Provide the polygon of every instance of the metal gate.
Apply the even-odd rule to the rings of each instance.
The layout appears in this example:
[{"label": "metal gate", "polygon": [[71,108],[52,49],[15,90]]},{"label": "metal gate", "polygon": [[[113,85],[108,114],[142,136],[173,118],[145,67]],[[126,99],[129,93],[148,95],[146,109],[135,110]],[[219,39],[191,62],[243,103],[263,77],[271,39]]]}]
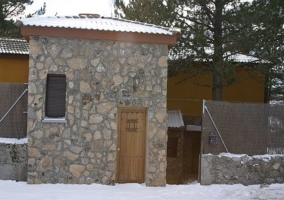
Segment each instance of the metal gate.
[{"label": "metal gate", "polygon": [[0,83],[0,137],[7,138],[25,138],[27,133],[27,88],[28,84],[18,84]]},{"label": "metal gate", "polygon": [[202,121],[202,129],[203,153],[208,154],[206,153],[218,154],[222,152],[228,152],[238,154],[258,155],[261,154],[284,154],[284,105],[258,104],[238,103],[234,103],[211,101],[204,101]]}]

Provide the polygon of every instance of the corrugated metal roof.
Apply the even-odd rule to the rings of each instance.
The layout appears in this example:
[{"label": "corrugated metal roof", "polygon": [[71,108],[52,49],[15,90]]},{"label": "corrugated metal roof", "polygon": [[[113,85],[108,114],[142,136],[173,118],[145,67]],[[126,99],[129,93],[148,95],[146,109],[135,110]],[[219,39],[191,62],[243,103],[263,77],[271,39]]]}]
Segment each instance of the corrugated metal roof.
[{"label": "corrugated metal roof", "polygon": [[16,39],[4,38],[0,38],[0,53],[3,54],[21,54],[28,55],[29,53],[29,45],[27,41],[23,39]]},{"label": "corrugated metal roof", "polygon": [[186,125],[186,131],[201,131],[201,126],[195,125]]},{"label": "corrugated metal roof", "polygon": [[126,32],[133,32],[140,33],[155,34],[170,35],[174,35],[180,32],[180,29],[175,29],[158,26],[150,24],[133,21],[114,18],[110,18],[98,17],[100,18],[83,16],[75,16],[71,17],[67,16],[63,17],[54,16],[48,17],[41,17],[22,19],[21,21],[23,26],[49,27],[58,28],[68,28],[77,29],[94,30],[105,31]]},{"label": "corrugated metal roof", "polygon": [[268,62],[266,61],[260,61],[260,59],[252,56],[241,54],[237,54],[229,56],[228,60],[235,62],[248,63],[259,63]]},{"label": "corrugated metal roof", "polygon": [[[241,63],[268,63],[270,62],[266,60],[262,60],[256,57],[248,55],[237,53],[235,54],[230,52],[226,52],[223,57],[227,57],[227,61]],[[190,56],[195,55],[196,55],[196,53],[189,49],[188,49],[181,52],[177,55],[170,52],[169,57],[170,60],[185,59]],[[213,49],[211,48],[207,48],[206,47],[205,52],[208,56],[208,58],[192,58],[196,61],[201,62],[212,62],[213,53],[214,53]],[[225,58],[224,59],[225,61]]]},{"label": "corrugated metal roof", "polygon": [[168,127],[175,128],[179,128],[184,127],[184,124],[181,112],[180,110],[171,110],[173,111],[168,111]]}]

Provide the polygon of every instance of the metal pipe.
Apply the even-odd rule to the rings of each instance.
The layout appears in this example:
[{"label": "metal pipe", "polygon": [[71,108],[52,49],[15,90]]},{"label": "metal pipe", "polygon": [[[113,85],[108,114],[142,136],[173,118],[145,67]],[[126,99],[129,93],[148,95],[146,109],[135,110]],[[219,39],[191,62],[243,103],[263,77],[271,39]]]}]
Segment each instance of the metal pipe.
[{"label": "metal pipe", "polygon": [[204,107],[208,114],[217,132],[221,140],[223,145],[225,148],[227,152],[228,154],[229,152],[225,144],[219,131],[210,113],[208,109],[207,110],[207,106],[204,106]]},{"label": "metal pipe", "polygon": [[1,119],[0,122],[1,123],[13,108],[18,102],[22,97],[28,90],[27,87],[23,92],[14,103],[4,115]]}]

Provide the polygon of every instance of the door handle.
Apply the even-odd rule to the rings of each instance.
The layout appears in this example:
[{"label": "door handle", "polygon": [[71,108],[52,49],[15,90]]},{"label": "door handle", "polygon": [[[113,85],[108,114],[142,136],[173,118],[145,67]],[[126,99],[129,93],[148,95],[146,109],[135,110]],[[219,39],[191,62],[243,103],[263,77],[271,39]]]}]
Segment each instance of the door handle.
[{"label": "door handle", "polygon": [[120,151],[120,148],[116,149],[119,151]]}]

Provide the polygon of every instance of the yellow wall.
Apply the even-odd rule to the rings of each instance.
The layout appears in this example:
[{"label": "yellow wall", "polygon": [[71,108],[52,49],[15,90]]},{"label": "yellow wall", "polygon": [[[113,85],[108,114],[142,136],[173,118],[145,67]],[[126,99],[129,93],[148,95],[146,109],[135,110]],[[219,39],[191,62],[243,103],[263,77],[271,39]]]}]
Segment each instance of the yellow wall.
[{"label": "yellow wall", "polygon": [[[169,77],[168,82],[168,110],[174,110],[179,109],[185,115],[198,116],[202,116],[202,108],[203,100],[212,100],[212,89],[208,87],[205,87],[197,85],[194,83],[203,84],[211,84],[212,79],[211,75],[200,75],[184,81],[179,82],[190,75],[184,74],[180,73],[178,76]],[[264,103],[265,88],[263,84],[263,77],[258,77],[250,78],[240,82],[234,84],[229,87],[223,89],[223,101],[238,102],[245,102]],[[249,73],[245,71],[241,71],[236,74],[237,77],[240,78],[248,77]]]},{"label": "yellow wall", "polygon": [[28,73],[29,59],[27,55],[26,58],[23,58],[15,56],[14,58],[12,57],[0,57],[0,82],[11,83],[28,83]]}]

